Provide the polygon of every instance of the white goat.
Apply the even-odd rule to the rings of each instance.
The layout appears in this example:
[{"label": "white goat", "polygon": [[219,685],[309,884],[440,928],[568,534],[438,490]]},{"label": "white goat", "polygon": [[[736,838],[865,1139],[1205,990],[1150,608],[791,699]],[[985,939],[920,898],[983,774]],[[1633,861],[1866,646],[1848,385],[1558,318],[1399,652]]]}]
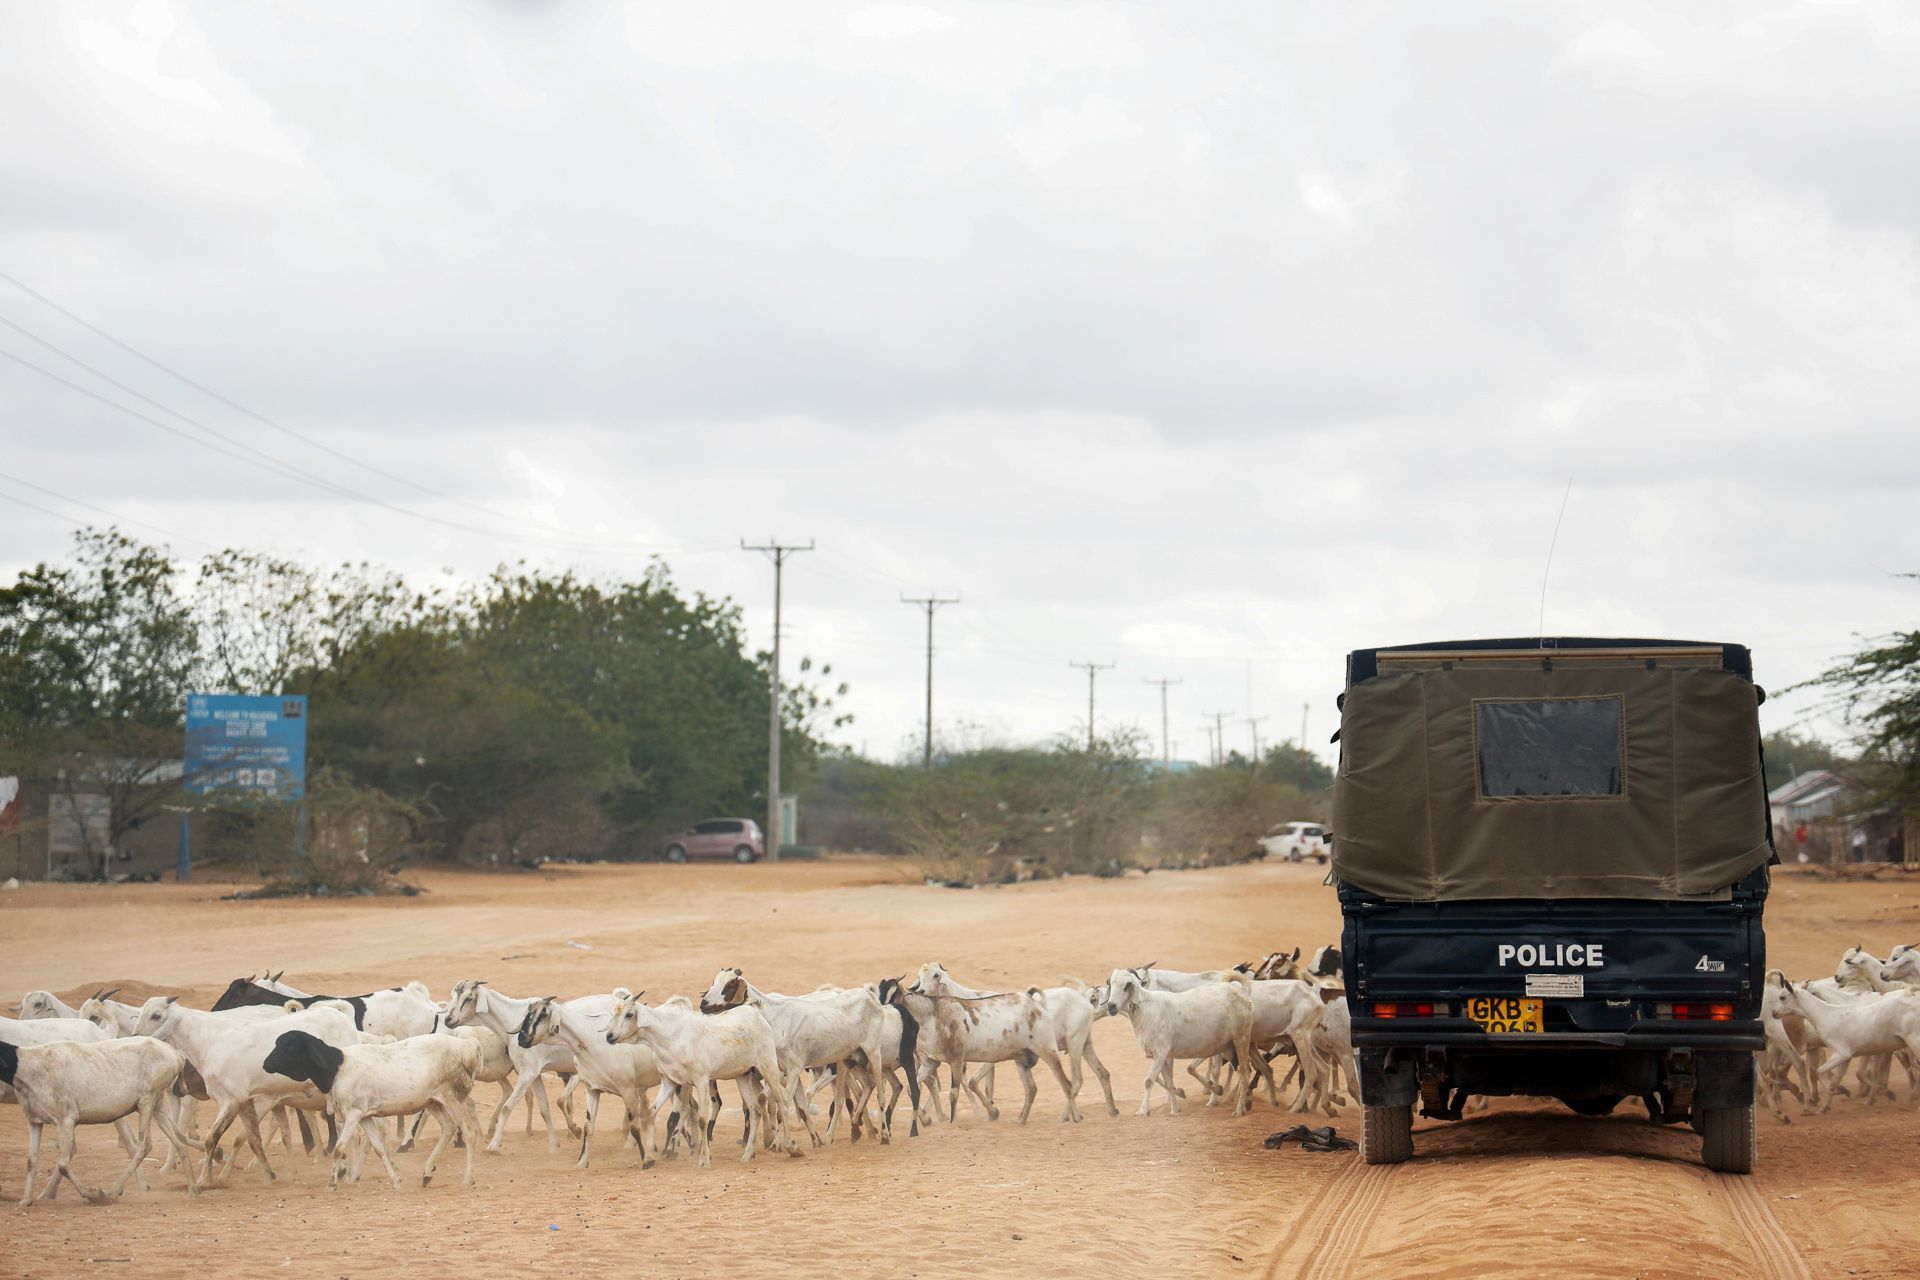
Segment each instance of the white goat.
[{"label": "white goat", "polygon": [[1800,1100],[1805,1113],[1811,1113],[1819,1098],[1808,1054],[1810,1039],[1803,1019],[1782,1005],[1784,974],[1776,969],[1767,972],[1763,986],[1760,1017],[1766,1038],[1766,1048],[1761,1052],[1757,1080],[1757,1092],[1780,1123],[1792,1123],[1779,1098],[1783,1091],[1791,1093]]},{"label": "white goat", "polygon": [[388,1152],[379,1117],[401,1117],[423,1110],[433,1111],[442,1127],[441,1137],[428,1155],[421,1183],[429,1186],[439,1158],[458,1132],[465,1141],[464,1183],[473,1184],[473,1152],[478,1140],[467,1101],[481,1049],[472,1039],[436,1033],[383,1043],[360,1043],[337,1047],[303,1030],[282,1031],[262,1064],[267,1072],[313,1085],[326,1095],[342,1132],[328,1186],[335,1187],[347,1166],[350,1141],[357,1129],[378,1153],[396,1190],[401,1180]]},{"label": "white goat", "polygon": [[[1830,1110],[1835,1089],[1849,1062],[1857,1057],[1920,1051],[1920,998],[1911,993],[1873,994],[1842,1004],[1832,1004],[1800,985],[1791,984],[1782,976],[1778,983],[1778,1009],[1800,1015],[1811,1032],[1832,1055],[1821,1068],[1821,1081],[1827,1094],[1820,1111]],[[1920,1094],[1915,1094],[1911,1105],[1920,1108]]]},{"label": "white goat", "polygon": [[124,1004],[110,999],[120,988],[113,988],[93,993],[79,1008],[69,1006],[51,992],[42,990],[29,992],[23,997],[20,1016],[22,1020],[34,1020],[60,1018],[75,1019],[86,1018],[86,1005],[96,1002],[110,1013],[114,1025],[106,1027],[110,1035],[130,1035],[138,1014],[138,1006]]},{"label": "white goat", "polygon": [[[1110,1073],[1095,1051],[1091,1037],[1093,1025],[1102,1012],[1087,996],[1092,989],[1078,979],[1064,978],[1062,986],[1040,989],[1055,1032],[1055,1046],[1071,1067],[1069,1090],[1076,1102],[1084,1080],[1083,1063],[1092,1065],[1111,1117],[1119,1114],[1112,1092]],[[970,999],[996,994],[959,983],[937,960],[923,965],[916,980],[926,992]],[[982,1063],[968,1084],[969,1090],[984,1086],[985,1097],[992,1101],[995,1063]],[[1071,1118],[1063,1110],[1062,1121]]]},{"label": "white goat", "polygon": [[[548,1151],[558,1151],[559,1142],[541,1075],[548,1071],[571,1077],[575,1070],[571,1048],[553,1040],[523,1049],[515,1039],[535,1001],[507,996],[493,989],[483,980],[464,980],[456,984],[442,1021],[451,1028],[475,1021],[503,1037],[517,1078],[512,1091],[494,1114],[487,1148],[491,1151],[500,1151],[507,1120],[515,1103],[531,1092],[547,1125]],[[592,995],[565,1002],[570,1012],[598,1021],[608,1018],[620,993]],[[563,1107],[562,1116],[570,1136],[579,1137],[581,1131]]]},{"label": "white goat", "polygon": [[1178,992],[1152,990],[1139,970],[1117,969],[1110,975],[1107,985],[1107,1010],[1110,1016],[1126,1015],[1150,1064],[1139,1114],[1150,1115],[1151,1087],[1157,1078],[1168,1093],[1170,1114],[1178,1114],[1180,1100],[1173,1083],[1172,1062],[1177,1058],[1204,1059],[1228,1053],[1241,1080],[1233,1115],[1244,1115],[1249,1109],[1254,1072],[1252,1043],[1254,1019],[1251,979],[1244,973],[1230,970],[1209,984]]},{"label": "white goat", "polygon": [[[1256,968],[1279,970],[1282,966],[1275,962],[1278,953],[1257,965],[1243,964],[1232,968],[1198,972],[1163,969],[1156,962],[1132,968],[1146,989],[1160,992],[1179,993],[1211,986],[1223,980],[1233,980],[1236,975],[1254,976]],[[1206,1092],[1208,1105],[1212,1105],[1229,1091],[1217,1082],[1217,1072],[1226,1065],[1226,1055],[1217,1055],[1212,1058],[1188,1061],[1186,1069],[1187,1074],[1201,1084]],[[1178,1096],[1184,1098],[1184,1090],[1175,1089]]]},{"label": "white goat", "polygon": [[671,1001],[656,1007],[645,1006],[634,992],[617,1002],[605,1038],[610,1045],[639,1044],[652,1051],[662,1076],[674,1084],[690,1119],[684,1127],[701,1168],[711,1168],[710,1097],[715,1081],[739,1080],[749,1126],[742,1163],[752,1160],[764,1134],[774,1147],[797,1153],[787,1129],[785,1085],[775,1035],[759,1007],[743,1004],[709,1015]]},{"label": "white goat", "polygon": [[[54,1199],[62,1176],[91,1204],[119,1196],[132,1177],[144,1191],[147,1185],[142,1167],[147,1154],[152,1124],[157,1120],[168,1139],[178,1146],[190,1141],[177,1131],[168,1102],[184,1065],[184,1058],[170,1046],[142,1038],[119,1038],[93,1042],[61,1040],[21,1048],[0,1039],[0,1079],[13,1089],[29,1124],[27,1179],[20,1206],[29,1206],[39,1166],[43,1126],[54,1123],[60,1156],[41,1198]],[[133,1136],[130,1163],[106,1194],[83,1187],[71,1173],[77,1124],[119,1123],[137,1113],[140,1123]],[[199,1190],[189,1159],[189,1192]]]},{"label": "white goat", "polygon": [[[495,1111],[503,1111],[506,1102],[512,1095],[512,1062],[507,1048],[508,1040],[487,1027],[475,1024],[452,1028],[440,1027],[444,1032],[473,1040],[480,1050],[480,1059],[475,1075],[475,1083],[492,1083],[499,1085],[501,1096]],[[412,1150],[426,1116],[424,1109],[415,1119],[408,1137],[396,1150],[403,1153]],[[530,1134],[533,1104],[530,1097],[527,1102]],[[469,1099],[470,1113],[474,1103]]]},{"label": "white goat", "polygon": [[947,1120],[956,1121],[959,1094],[964,1085],[975,1112],[992,1121],[1000,1116],[997,1106],[975,1084],[963,1078],[968,1063],[1015,1062],[1025,1093],[1018,1121],[1026,1124],[1037,1092],[1031,1069],[1036,1060],[1047,1063],[1065,1097],[1062,1122],[1082,1121],[1072,1087],[1059,1060],[1056,1033],[1046,999],[1039,989],[964,999],[931,991],[932,979],[924,968],[912,986],[887,988],[891,997],[900,1001],[919,1024],[918,1050],[928,1065],[944,1063],[952,1072]]},{"label": "white goat", "polygon": [[258,1124],[258,1106],[292,1105],[307,1110],[324,1110],[326,1100],[307,1087],[266,1071],[262,1065],[280,1033],[290,1030],[305,1030],[339,1047],[360,1041],[350,1013],[330,1004],[266,1020],[239,1020],[182,1006],[175,997],[153,997],[142,1007],[138,1032],[165,1041],[181,1051],[198,1072],[218,1110],[206,1136],[209,1179],[219,1152],[219,1140],[237,1119],[269,1183],[277,1177],[267,1159]]},{"label": "white goat", "polygon": [[580,1153],[575,1168],[584,1169],[589,1165],[591,1139],[602,1094],[619,1097],[627,1111],[626,1127],[640,1147],[642,1169],[651,1168],[655,1161],[654,1115],[648,1092],[658,1087],[662,1077],[653,1052],[643,1045],[608,1044],[603,1026],[579,1016],[552,998],[536,1000],[515,1040],[525,1050],[555,1039],[571,1049],[578,1076],[588,1091]]},{"label": "white goat", "polygon": [[[86,1022],[68,1019],[45,1019],[23,1020],[0,1016],[0,1041],[18,1047],[35,1046],[64,1041],[94,1042],[112,1038],[112,1033]],[[12,1101],[12,1093],[10,1087],[0,1086],[0,1102]]]},{"label": "white goat", "polygon": [[[831,1140],[841,1111],[848,1115],[851,1137],[857,1140],[865,1112],[864,1103],[857,1112],[851,1107],[850,1078],[858,1071],[869,1094],[876,1090],[884,1059],[885,1019],[874,992],[865,988],[826,988],[799,997],[761,991],[747,982],[739,968],[721,969],[699,1004],[703,1012],[712,1013],[747,1004],[758,1008],[773,1031],[790,1104],[798,1112],[815,1147]],[[805,1070],[834,1067],[834,1100],[824,1141],[814,1124],[805,1096]],[[879,1136],[882,1145],[891,1141],[891,1120],[884,1112]]]}]

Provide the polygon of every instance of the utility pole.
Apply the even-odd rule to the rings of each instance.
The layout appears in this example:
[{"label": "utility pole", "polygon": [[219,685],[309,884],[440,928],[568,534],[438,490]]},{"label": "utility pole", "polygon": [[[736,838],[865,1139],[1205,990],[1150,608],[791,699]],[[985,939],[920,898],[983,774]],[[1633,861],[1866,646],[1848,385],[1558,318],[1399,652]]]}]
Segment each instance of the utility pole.
[{"label": "utility pole", "polygon": [[1207,746],[1207,761],[1210,766],[1218,764],[1217,751],[1215,745],[1215,729],[1213,725],[1203,723],[1202,730],[1206,736]]},{"label": "utility pole", "polygon": [[1163,770],[1170,772],[1171,750],[1168,734],[1168,687],[1183,682],[1178,679],[1143,679],[1144,683],[1158,685],[1160,689],[1162,709]]},{"label": "utility pole", "polygon": [[1310,703],[1303,703],[1302,714],[1302,723],[1299,742],[1299,747],[1303,753],[1309,751],[1307,738],[1308,728],[1308,719],[1310,711]]},{"label": "utility pole", "polygon": [[1257,726],[1269,717],[1265,716],[1255,717],[1250,716],[1245,719],[1245,723],[1249,725],[1252,751],[1251,761],[1257,765],[1260,758],[1259,736]]},{"label": "utility pole", "polygon": [[1224,764],[1226,752],[1224,740],[1224,721],[1232,713],[1224,712],[1204,713],[1206,717],[1214,720],[1211,739],[1214,744],[1213,761],[1215,765]]},{"label": "utility pole", "polygon": [[1089,692],[1088,752],[1092,753],[1095,746],[1095,680],[1099,671],[1111,669],[1117,664],[1111,663],[1100,664],[1090,660],[1083,662],[1069,660],[1069,666],[1078,669],[1083,669],[1088,672]]},{"label": "utility pole", "polygon": [[925,609],[927,622],[925,732],[923,756],[923,768],[930,771],[932,758],[934,618],[937,608],[943,605],[960,603],[960,597],[944,598],[931,595],[923,598],[901,597],[902,602],[916,605]]},{"label": "utility pole", "polygon": [[786,559],[794,554],[815,549],[814,539],[804,545],[780,543],[770,536],[768,544],[750,545],[741,540],[742,549],[767,553],[775,568],[775,591],[773,641],[771,654],[769,767],[768,786],[768,823],[764,834],[769,859],[777,863],[783,834],[780,774],[781,754],[781,695],[780,658],[783,570]]}]

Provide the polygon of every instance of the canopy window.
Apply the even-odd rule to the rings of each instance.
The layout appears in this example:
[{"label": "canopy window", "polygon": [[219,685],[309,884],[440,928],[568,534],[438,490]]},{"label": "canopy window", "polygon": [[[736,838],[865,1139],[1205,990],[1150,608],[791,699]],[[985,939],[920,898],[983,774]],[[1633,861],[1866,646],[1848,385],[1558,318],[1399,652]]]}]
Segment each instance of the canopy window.
[{"label": "canopy window", "polygon": [[1623,795],[1622,699],[1617,696],[1573,699],[1540,698],[1516,701],[1478,700],[1475,704],[1475,741],[1483,799],[1535,799],[1617,797]]}]

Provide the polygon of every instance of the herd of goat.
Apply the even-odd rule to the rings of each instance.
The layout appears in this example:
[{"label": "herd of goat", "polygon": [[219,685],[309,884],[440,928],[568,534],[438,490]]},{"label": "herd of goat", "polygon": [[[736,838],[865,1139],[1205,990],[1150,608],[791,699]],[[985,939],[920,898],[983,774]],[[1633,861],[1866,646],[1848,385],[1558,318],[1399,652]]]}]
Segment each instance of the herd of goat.
[{"label": "herd of goat", "polygon": [[[370,1149],[400,1186],[384,1130],[389,1120],[404,1152],[430,1114],[441,1130],[422,1172],[424,1185],[456,1139],[464,1146],[467,1183],[478,1145],[498,1152],[517,1103],[540,1110],[551,1151],[559,1142],[544,1079],[562,1080],[561,1113],[586,1168],[601,1100],[618,1099],[643,1169],[682,1143],[708,1168],[722,1081],[734,1081],[745,1118],[742,1162],[764,1149],[797,1152],[796,1123],[818,1147],[846,1120],[850,1136],[890,1141],[898,1100],[909,1095],[912,1133],[936,1119],[940,1067],[949,1072],[945,1120],[956,1120],[962,1091],[976,1114],[995,1120],[994,1067],[1011,1061],[1022,1079],[1024,1124],[1038,1093],[1031,1068],[1044,1062],[1064,1094],[1060,1120],[1075,1122],[1085,1068],[1093,1069],[1110,1114],[1118,1115],[1108,1071],[1091,1043],[1098,1017],[1127,1017],[1149,1065],[1138,1114],[1148,1115],[1157,1084],[1176,1114],[1186,1091],[1173,1075],[1179,1061],[1207,1098],[1244,1115],[1261,1080],[1273,1105],[1298,1073],[1291,1111],[1334,1110],[1359,1089],[1337,950],[1325,947],[1303,965],[1299,948],[1224,970],[1185,973],[1152,965],[1114,970],[1106,982],[992,993],[961,984],[938,962],[923,965],[911,985],[900,978],[791,996],[758,989],[737,968],[722,969],[699,1001],[676,995],[652,1006],[625,988],[570,1000],[508,997],[483,981],[461,980],[441,1003],[419,982],[348,998],[310,994],[269,975],[235,980],[207,1012],[162,995],[130,1006],[101,991],[74,1009],[46,990],[27,993],[16,1018],[0,1018],[0,1101],[17,1101],[29,1125],[25,1206],[39,1177],[43,1127],[54,1126],[58,1161],[40,1196],[53,1199],[63,1178],[89,1201],[118,1196],[131,1180],[143,1188],[154,1126],[168,1145],[161,1171],[184,1169],[190,1194],[231,1163],[219,1145],[234,1124],[271,1182],[265,1123],[290,1153],[319,1145],[309,1115],[325,1121],[333,1184],[357,1178]],[[1759,1071],[1759,1096],[1784,1123],[1783,1093],[1810,1110],[1829,1108],[1853,1065],[1866,1101],[1893,1097],[1888,1076],[1898,1058],[1920,1103],[1920,948],[1903,944],[1883,961],[1854,946],[1831,978],[1798,984],[1769,972],[1762,1014],[1769,1041]],[[85,1188],[70,1172],[77,1124],[115,1124],[129,1163],[108,1192]],[[470,1091],[479,1082],[498,1083],[502,1097],[483,1134]],[[213,1102],[216,1114],[203,1136],[195,1123],[196,1101]],[[1271,1064],[1279,1054],[1295,1058],[1294,1072],[1277,1086]],[[584,1091],[584,1118],[576,1124],[568,1103]],[[823,1126],[813,1099],[830,1088]]]},{"label": "herd of goat", "polygon": [[1897,1058],[1905,1070],[1913,1107],[1920,1108],[1920,944],[1899,944],[1882,960],[1856,945],[1843,955],[1832,977],[1792,984],[1779,969],[1767,973],[1761,1013],[1768,1040],[1758,1075],[1758,1094],[1779,1121],[1790,1123],[1781,1095],[1791,1093],[1808,1113],[1830,1109],[1835,1096],[1851,1096],[1844,1082],[1849,1066],[1857,1067],[1857,1080],[1867,1103],[1894,1099],[1888,1077]]},{"label": "herd of goat", "polygon": [[[955,1121],[963,1089],[976,1113],[995,1119],[994,1067],[1011,1061],[1022,1079],[1024,1124],[1038,1093],[1031,1068],[1044,1062],[1065,1095],[1060,1120],[1077,1122],[1084,1068],[1093,1068],[1110,1114],[1118,1114],[1108,1073],[1090,1037],[1099,1016],[1126,1016],[1151,1064],[1139,1113],[1148,1114],[1156,1082],[1176,1113],[1185,1094],[1172,1069],[1181,1060],[1211,1105],[1225,1100],[1245,1114],[1258,1078],[1281,1105],[1269,1058],[1292,1053],[1301,1080],[1292,1110],[1343,1105],[1337,1074],[1356,1087],[1336,950],[1325,948],[1303,967],[1298,948],[1229,969],[1195,973],[1150,966],[1115,970],[1106,982],[989,993],[961,984],[936,961],[915,977],[788,996],[754,987],[739,969],[723,969],[698,1002],[678,995],[651,1006],[627,988],[570,1000],[508,997],[484,981],[462,980],[441,1003],[419,982],[350,997],[315,995],[283,983],[280,973],[235,980],[208,1011],[159,995],[134,1006],[99,991],[75,1009],[48,991],[28,992],[16,1018],[0,1018],[0,1101],[16,1100],[28,1121],[28,1170],[20,1204],[30,1204],[40,1172],[42,1128],[53,1126],[58,1158],[39,1198],[53,1199],[63,1178],[89,1201],[118,1196],[131,1180],[146,1188],[145,1165],[156,1126],[168,1149],[160,1171],[184,1169],[190,1194],[225,1167],[220,1143],[234,1125],[269,1181],[268,1136],[314,1151],[313,1115],[325,1121],[333,1184],[357,1178],[370,1149],[400,1185],[383,1127],[390,1120],[406,1151],[430,1114],[441,1130],[422,1172],[426,1184],[453,1141],[465,1146],[465,1181],[472,1182],[474,1149],[500,1150],[509,1117],[523,1098],[544,1117],[550,1151],[559,1143],[544,1079],[563,1080],[562,1116],[586,1168],[601,1100],[618,1099],[643,1168],[682,1143],[708,1168],[722,1082],[734,1081],[745,1117],[743,1162],[760,1150],[797,1152],[796,1125],[818,1146],[831,1141],[840,1121],[889,1143],[900,1095],[911,1097],[911,1133],[937,1118],[931,1094],[948,1068],[947,1121]],[[71,1173],[77,1124],[115,1124],[129,1163],[107,1192],[86,1188]],[[483,1134],[470,1091],[479,1082],[497,1082],[503,1094]],[[216,1113],[203,1135],[196,1130],[195,1102],[212,1102]],[[567,1103],[584,1092],[584,1118],[577,1125]],[[823,1126],[813,1099],[830,1088]]]}]

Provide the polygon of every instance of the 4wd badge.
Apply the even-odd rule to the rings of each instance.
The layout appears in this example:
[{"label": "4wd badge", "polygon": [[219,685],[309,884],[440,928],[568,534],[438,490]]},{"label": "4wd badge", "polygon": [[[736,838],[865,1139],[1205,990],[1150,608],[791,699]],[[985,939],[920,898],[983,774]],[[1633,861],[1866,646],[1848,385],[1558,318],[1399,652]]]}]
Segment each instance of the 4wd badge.
[{"label": "4wd badge", "polygon": [[1720,973],[1725,971],[1725,961],[1712,959],[1703,954],[1694,967],[1697,972]]}]

